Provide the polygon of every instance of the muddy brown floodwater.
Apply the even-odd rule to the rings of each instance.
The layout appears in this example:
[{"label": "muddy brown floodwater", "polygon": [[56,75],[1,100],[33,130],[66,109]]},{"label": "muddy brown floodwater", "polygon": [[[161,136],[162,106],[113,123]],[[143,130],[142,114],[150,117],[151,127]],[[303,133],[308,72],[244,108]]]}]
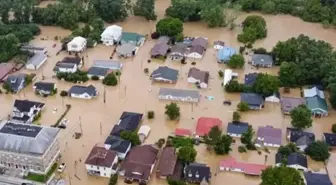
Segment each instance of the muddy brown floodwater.
[{"label": "muddy brown floodwater", "polygon": [[[106,87],[106,104],[103,103],[103,95],[93,100],[87,100],[62,98],[58,95],[53,97],[43,98],[36,96],[33,92],[31,85],[17,95],[0,95],[0,102],[1,108],[0,117],[6,117],[10,112],[15,99],[29,99],[44,102],[47,106],[43,113],[40,123],[44,125],[53,125],[64,110],[66,104],[71,104],[72,108],[66,118],[70,120],[68,128],[61,131],[60,138],[63,161],[67,163],[67,168],[61,176],[74,185],[100,185],[107,184],[108,179],[87,176],[83,162],[94,144],[103,142],[123,111],[132,111],[145,113],[149,110],[155,110],[155,119],[149,121],[144,117],[143,124],[149,125],[152,129],[145,143],[153,143],[173,132],[176,127],[188,128],[194,131],[198,117],[204,116],[221,118],[224,124],[224,133],[240,98],[239,94],[228,94],[223,91],[221,84],[222,80],[218,76],[217,71],[220,69],[224,70],[226,66],[217,63],[214,49],[209,47],[203,59],[196,62],[196,67],[201,69],[210,71],[211,78],[208,90],[201,90],[202,98],[198,106],[184,103],[178,103],[181,108],[181,118],[179,122],[167,121],[164,112],[164,107],[167,101],[159,101],[157,95],[160,87],[170,87],[194,89],[196,88],[186,82],[187,74],[193,60],[188,60],[186,66],[168,60],[164,62],[154,61],[147,63],[149,52],[156,41],[148,40],[133,59],[121,60],[124,65],[119,85],[115,87]],[[336,31],[332,29],[324,29],[318,24],[307,23],[295,17],[283,15],[263,15],[267,21],[268,35],[266,39],[257,42],[256,46],[271,49],[278,41],[304,34],[317,39],[324,40],[336,47]],[[32,42],[37,45],[48,47],[49,58],[46,64],[36,73],[39,80],[45,75],[45,81],[57,82],[58,90],[68,90],[72,84],[57,80],[52,78],[52,70],[56,62],[69,54],[63,52],[56,56],[56,49],[51,46],[55,43],[60,47],[59,41],[53,41],[55,36],[65,37],[70,34],[70,31],[55,27],[49,27],[41,26],[42,33]],[[258,185],[261,179],[248,177],[238,173],[223,172],[217,173],[219,161],[228,156],[217,156],[207,151],[204,146],[197,146],[197,161],[209,164],[214,174],[211,183],[217,185],[227,182],[233,182],[237,185]],[[279,128],[283,128],[283,138],[285,143],[285,129],[290,123],[290,117],[282,117],[279,104],[267,104],[264,110],[256,112],[252,111],[242,115],[242,120],[249,122],[256,130],[259,125],[272,125]],[[238,48],[241,44],[236,41],[237,31],[231,31],[225,28],[209,28],[203,23],[184,23],[184,32],[185,36],[203,36],[208,38],[210,45],[215,40],[223,40],[228,45]],[[143,69],[148,67],[151,72],[160,65],[167,65],[180,71],[180,78],[176,85],[156,84],[151,85],[148,75],[144,74]],[[149,22],[139,17],[130,17],[124,22],[118,23],[125,31],[143,34],[150,34],[155,28],[155,22]],[[239,154],[237,150],[240,141],[233,145],[233,150],[230,154],[239,160],[271,165],[274,164],[275,149],[272,149],[266,162],[264,152],[259,156],[256,151],[245,154]],[[91,67],[93,59],[109,59],[113,48],[99,45],[95,48],[87,50],[83,55],[85,59],[84,69]],[[336,117],[335,111],[331,111],[328,117],[314,120],[313,126],[310,130],[314,132],[319,140],[323,132],[330,131],[330,128]],[[239,80],[243,79],[245,73],[256,71],[277,75],[278,68],[256,70],[247,64],[244,69],[236,70],[239,74]],[[163,18],[165,10],[171,2],[167,0],[156,0],[156,12],[159,18]],[[310,167],[315,170],[322,170],[323,164],[309,160]],[[94,84],[102,94],[104,88],[101,82],[91,81],[85,84]],[[150,184],[157,185],[166,184],[165,181],[157,179],[153,176]],[[73,138],[74,132],[80,132],[82,126],[83,137],[77,140]],[[222,101],[231,98],[233,106],[223,106]],[[237,23],[243,20],[248,14],[242,13],[238,19]],[[299,96],[299,90],[292,90],[290,96]],[[215,100],[208,100],[203,97],[207,95],[215,96]],[[76,167],[73,162],[82,160]],[[42,41],[42,37],[48,37],[48,40]],[[123,184],[122,179],[118,184]],[[102,132],[99,131],[102,124]]]}]

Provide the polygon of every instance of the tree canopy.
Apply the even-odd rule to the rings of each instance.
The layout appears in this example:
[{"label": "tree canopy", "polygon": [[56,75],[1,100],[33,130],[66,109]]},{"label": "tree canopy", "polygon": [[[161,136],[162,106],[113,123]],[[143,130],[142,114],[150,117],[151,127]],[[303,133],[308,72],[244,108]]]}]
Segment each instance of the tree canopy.
[{"label": "tree canopy", "polygon": [[292,153],[298,152],[297,146],[293,143],[290,143],[284,146],[280,146],[278,150],[278,154],[279,152],[283,157],[287,157],[288,156]]},{"label": "tree canopy", "polygon": [[239,42],[246,43],[254,43],[256,40],[265,38],[267,35],[267,30],[266,23],[265,19],[261,16],[255,15],[251,15],[246,17],[242,24],[243,26],[243,32],[240,34],[239,34],[237,38]]},{"label": "tree canopy", "polygon": [[167,16],[180,19],[182,21],[196,21],[201,19],[201,17],[199,15],[200,9],[199,4],[197,0],[172,0],[171,2],[171,6],[169,6],[166,10],[166,14]]},{"label": "tree canopy", "polygon": [[249,105],[245,102],[241,102],[237,105],[237,109],[241,112],[245,112],[249,110]]},{"label": "tree canopy", "polygon": [[120,135],[120,136],[122,139],[130,141],[134,147],[135,146],[141,144],[141,142],[137,133],[137,132],[126,131],[122,131]]},{"label": "tree canopy", "polygon": [[255,133],[251,125],[249,125],[248,128],[248,130],[242,134],[241,138],[241,142],[244,144],[245,144],[247,149],[254,149],[255,147],[254,148],[253,138],[255,134]]},{"label": "tree canopy", "polygon": [[207,136],[206,134],[204,137],[205,142],[208,146],[209,148],[213,148],[216,154],[222,155],[227,154],[231,151],[232,138],[228,135],[224,135],[222,134],[222,130],[217,126],[215,126],[211,128],[211,129]]},{"label": "tree canopy", "polygon": [[290,113],[291,119],[292,119],[291,122],[292,126],[296,128],[303,129],[308,128],[312,126],[312,121],[313,121],[311,117],[312,115],[311,111],[307,107],[307,106],[303,104],[304,105],[300,105],[292,110]]},{"label": "tree canopy", "polygon": [[278,78],[278,77],[267,74],[264,74],[262,73],[258,75],[255,82],[252,87],[253,91],[253,92],[258,93],[264,96],[264,97],[272,95],[278,91],[280,85],[280,81]]},{"label": "tree canopy", "polygon": [[187,146],[182,146],[178,151],[178,158],[183,161],[187,163],[189,163],[194,162],[197,154],[197,152],[193,147]]},{"label": "tree canopy", "polygon": [[245,61],[243,56],[239,54],[236,54],[232,56],[229,60],[227,64],[230,68],[237,69],[235,68],[240,68],[244,67]]},{"label": "tree canopy", "polygon": [[119,83],[118,82],[116,75],[112,72],[113,73],[110,73],[104,78],[102,82],[104,85],[111,86],[115,86]]},{"label": "tree canopy", "polygon": [[129,7],[129,3],[131,2],[124,0],[96,0],[92,2],[97,13],[104,21],[109,22],[123,21],[128,15],[127,10]]},{"label": "tree canopy", "polygon": [[216,1],[218,0],[206,0],[208,1],[204,1],[201,6],[201,12],[200,10],[201,19],[205,21],[208,25],[210,27],[220,27],[225,26],[225,16],[223,11],[223,7]]},{"label": "tree canopy", "polygon": [[330,157],[329,149],[328,145],[324,142],[320,141],[315,141],[309,145],[308,146],[305,150],[305,153],[309,156],[314,160],[319,161],[324,161]]},{"label": "tree canopy", "polygon": [[182,33],[183,31],[183,23],[180,19],[176,18],[168,17],[163,19],[162,19],[157,22],[156,27],[156,31],[159,35],[164,36],[162,35],[169,36],[176,36]]},{"label": "tree canopy", "polygon": [[175,103],[169,103],[171,104],[167,104],[165,107],[165,113],[169,118],[171,120],[175,120],[180,118],[180,107]]},{"label": "tree canopy", "polygon": [[156,20],[157,17],[155,13],[155,0],[137,0],[136,4],[133,8],[134,14],[138,16],[142,16],[146,18],[148,20]]},{"label": "tree canopy", "polygon": [[290,185],[305,185],[305,184],[298,170],[297,170],[293,168],[282,166],[278,167],[269,167],[265,170],[262,172],[261,176],[262,182],[259,184],[262,185],[285,185],[283,184]]}]

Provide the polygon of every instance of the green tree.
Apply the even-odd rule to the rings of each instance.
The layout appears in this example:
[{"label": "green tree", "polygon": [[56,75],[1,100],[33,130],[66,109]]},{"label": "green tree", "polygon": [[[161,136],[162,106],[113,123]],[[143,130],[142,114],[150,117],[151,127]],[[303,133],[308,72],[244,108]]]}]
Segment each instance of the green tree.
[{"label": "green tree", "polygon": [[109,181],[109,185],[117,185],[118,179],[118,174],[112,174]]},{"label": "green tree", "polygon": [[295,87],[297,83],[296,84],[298,76],[297,73],[298,69],[297,69],[295,64],[293,63],[282,62],[280,67],[279,74],[279,79],[282,85],[286,87]]},{"label": "green tree", "polygon": [[237,69],[235,68],[240,68],[244,67],[245,61],[243,56],[239,54],[234,54],[236,55],[233,55],[230,59],[227,64],[230,68]]},{"label": "green tree", "polygon": [[293,143],[290,143],[284,146],[280,146],[278,150],[278,154],[279,152],[283,158],[284,158],[288,157],[291,153],[295,153],[298,152],[297,146]]},{"label": "green tree", "polygon": [[114,73],[109,73],[103,80],[103,84],[109,86],[116,86],[118,83],[118,81]]},{"label": "green tree", "polygon": [[179,159],[187,163],[189,163],[194,162],[197,154],[197,152],[193,147],[187,146],[182,146],[178,151],[178,153],[177,154]]},{"label": "green tree", "polygon": [[278,91],[280,85],[280,81],[277,76],[273,76],[266,74],[259,74],[255,82],[252,87],[253,91],[256,93],[258,93],[266,97],[271,95]]},{"label": "green tree", "polygon": [[234,111],[233,114],[233,119],[232,117],[233,122],[239,122],[241,118],[241,116],[239,111]]},{"label": "green tree", "polygon": [[157,16],[155,14],[155,0],[137,0],[136,4],[133,8],[134,14],[138,16],[142,16],[146,18],[148,20],[156,20]]},{"label": "green tree", "polygon": [[171,185],[187,185],[185,181],[181,180],[174,180],[173,178],[169,177],[167,179],[168,184]]},{"label": "green tree", "polygon": [[285,185],[283,184],[290,185],[303,185],[305,184],[298,170],[297,170],[293,168],[282,166],[278,167],[268,167],[266,170],[262,171],[261,177],[262,181],[260,184],[261,185]]},{"label": "green tree", "polygon": [[19,48],[18,45],[19,41],[17,37],[13,34],[7,34],[9,35],[1,36],[0,37],[0,41],[1,45],[0,50],[0,63],[5,62],[6,62],[13,57],[19,52]]},{"label": "green tree", "polygon": [[93,1],[94,5],[95,8],[97,13],[104,21],[112,23],[113,22],[126,20],[124,19],[128,17],[127,10],[130,2],[129,1],[119,0],[95,0],[97,1]]},{"label": "green tree", "polygon": [[237,106],[238,110],[241,112],[245,112],[249,110],[249,105],[245,102],[240,102]]},{"label": "green tree", "polygon": [[156,26],[156,30],[158,34],[162,35],[171,36],[175,36],[183,32],[183,22],[176,18],[169,17],[162,19],[157,22]]},{"label": "green tree", "polygon": [[148,111],[147,113],[147,117],[148,119],[152,119],[156,116],[155,115],[154,111]]},{"label": "green tree", "polygon": [[306,154],[312,158],[313,160],[318,161],[323,161],[327,160],[330,156],[328,145],[324,142],[320,141],[315,141],[309,145],[308,146],[305,150],[305,154]]},{"label": "green tree", "polygon": [[246,17],[242,24],[243,24],[243,33],[239,34],[238,37],[238,41],[242,42],[243,43],[253,43],[258,39],[262,39],[266,37],[267,35],[266,21],[265,20],[263,17],[256,15],[251,15]]},{"label": "green tree", "polygon": [[247,149],[253,149],[255,148],[253,142],[253,138],[255,134],[255,133],[251,125],[249,125],[248,128],[248,130],[242,134],[241,138],[241,142],[246,145]]},{"label": "green tree", "polygon": [[232,140],[231,136],[227,135],[223,135],[219,138],[221,139],[215,144],[214,149],[214,150],[216,154],[221,155],[227,154],[232,150],[231,148]]},{"label": "green tree", "polygon": [[271,0],[266,1],[263,5],[262,4],[261,11],[264,13],[272,14],[276,12],[276,4]]},{"label": "green tree", "polygon": [[171,104],[167,104],[165,107],[165,113],[169,118],[171,120],[175,120],[180,118],[180,107],[175,103],[169,103]]},{"label": "green tree", "polygon": [[122,139],[130,141],[132,144],[132,146],[135,146],[141,144],[141,142],[137,133],[136,132],[126,131],[122,131],[120,135],[120,136]]},{"label": "green tree", "polygon": [[230,80],[225,86],[224,88],[226,92],[243,92],[248,91],[248,87],[244,87],[246,86],[244,84],[240,84],[237,80]]},{"label": "green tree", "polygon": [[213,146],[220,141],[222,133],[222,130],[217,126],[213,126],[215,127],[212,127],[208,134],[204,136],[205,143],[210,146]]},{"label": "green tree", "polygon": [[166,10],[166,14],[167,16],[180,19],[182,21],[196,21],[201,19],[199,15],[198,15],[200,10],[198,1],[194,0],[172,0],[171,2],[171,6],[169,6]]},{"label": "green tree", "polygon": [[201,18],[207,23],[209,27],[221,27],[225,25],[225,18],[223,10],[223,7],[215,0],[209,0],[211,1],[206,1],[206,3],[202,3],[205,5],[202,5],[202,9],[200,12]]},{"label": "green tree", "polygon": [[291,122],[292,126],[296,128],[303,129],[308,128],[312,126],[312,117],[311,119],[312,114],[310,110],[311,109],[308,109],[306,105],[302,104],[304,105],[300,105],[292,110],[290,113],[291,118]]}]

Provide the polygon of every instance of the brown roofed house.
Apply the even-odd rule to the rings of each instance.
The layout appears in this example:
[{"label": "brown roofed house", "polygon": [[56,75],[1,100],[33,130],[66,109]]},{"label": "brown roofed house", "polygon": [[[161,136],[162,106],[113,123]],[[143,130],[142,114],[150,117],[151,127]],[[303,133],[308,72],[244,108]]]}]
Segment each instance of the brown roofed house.
[{"label": "brown roofed house", "polygon": [[169,50],[170,49],[168,45],[164,43],[158,43],[160,44],[156,44],[151,50],[151,56],[152,58],[156,58],[165,57],[167,54]]},{"label": "brown roofed house", "polygon": [[206,88],[208,87],[209,77],[210,76],[208,71],[202,71],[196,68],[193,67],[189,69],[187,82],[192,83],[199,84],[199,87],[202,88]]},{"label": "brown roofed house", "polygon": [[206,50],[208,45],[208,40],[202,37],[198,37],[196,38],[192,41],[192,45],[193,47],[196,46],[202,46],[204,50]]},{"label": "brown roofed house", "polygon": [[192,46],[190,49],[189,53],[188,53],[187,57],[192,58],[201,59],[203,56],[205,52],[205,50],[203,46],[197,45],[196,46]]},{"label": "brown roofed house", "polygon": [[157,157],[157,156],[159,150],[153,146],[151,145],[144,145],[140,146],[137,146],[131,149],[129,153],[123,162],[119,171],[119,175],[125,176],[125,181],[131,182],[137,180],[135,181],[139,181],[140,184],[145,184],[150,180],[150,176],[154,167]]},{"label": "brown roofed house", "polygon": [[117,173],[118,157],[117,153],[116,152],[111,150],[107,150],[106,148],[98,146],[94,146],[88,156],[85,162],[85,164],[88,174],[93,175],[105,177],[109,177],[113,174]]},{"label": "brown roofed house", "polygon": [[166,179],[166,178],[171,176],[175,173],[174,172],[177,161],[177,156],[175,152],[175,148],[173,147],[165,147],[162,152],[159,160],[159,164],[157,168],[156,174],[158,178]]}]

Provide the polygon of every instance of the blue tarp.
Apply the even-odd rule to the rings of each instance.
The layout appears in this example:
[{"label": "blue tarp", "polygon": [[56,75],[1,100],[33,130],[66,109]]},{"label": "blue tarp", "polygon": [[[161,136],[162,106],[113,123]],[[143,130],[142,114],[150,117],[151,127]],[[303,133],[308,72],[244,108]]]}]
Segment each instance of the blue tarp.
[{"label": "blue tarp", "polygon": [[236,55],[236,49],[231,47],[225,46],[225,47],[219,50],[217,54],[217,58],[218,62],[222,62],[220,63],[227,62],[235,53]]}]

